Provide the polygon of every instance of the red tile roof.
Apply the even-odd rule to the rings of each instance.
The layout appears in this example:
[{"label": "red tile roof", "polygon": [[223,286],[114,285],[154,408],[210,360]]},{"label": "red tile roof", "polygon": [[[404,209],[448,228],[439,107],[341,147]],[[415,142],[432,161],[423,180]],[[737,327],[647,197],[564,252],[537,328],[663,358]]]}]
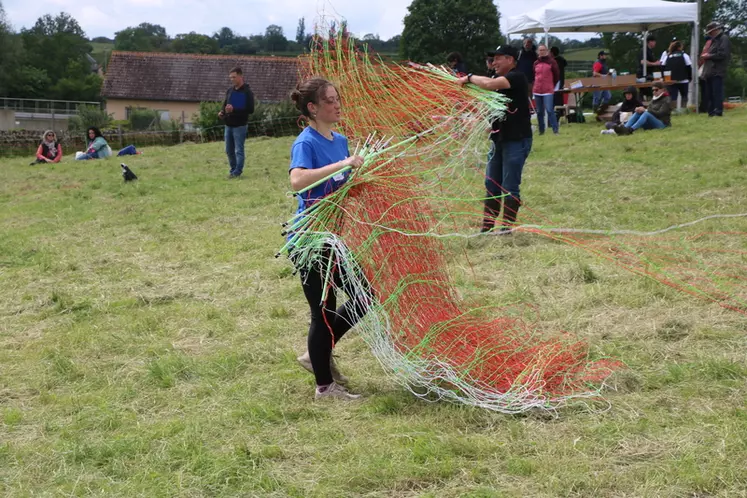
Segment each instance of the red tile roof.
[{"label": "red tile roof", "polygon": [[299,77],[299,59],[293,58],[227,55],[205,55],[147,52],[124,52],[114,51],[111,56],[105,77],[102,94],[105,98],[119,99],[155,100],[196,102],[222,100],[229,85],[228,75],[231,68],[238,66],[242,68],[245,79],[252,89],[258,102],[279,102],[288,99],[291,91],[296,87]]}]

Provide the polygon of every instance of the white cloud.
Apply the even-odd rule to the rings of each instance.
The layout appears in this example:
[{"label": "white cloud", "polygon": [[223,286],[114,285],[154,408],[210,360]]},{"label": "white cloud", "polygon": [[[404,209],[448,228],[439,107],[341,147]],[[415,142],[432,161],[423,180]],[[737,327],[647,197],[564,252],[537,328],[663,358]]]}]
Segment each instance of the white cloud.
[{"label": "white cloud", "polygon": [[[112,37],[116,31],[145,22],[162,25],[171,36],[192,31],[210,35],[225,25],[244,35],[263,33],[268,24],[277,24],[283,27],[286,37],[294,38],[299,17],[305,17],[307,31],[311,31],[321,17],[341,19],[347,19],[350,31],[358,35],[369,33],[379,34],[382,39],[387,39],[401,32],[403,19],[407,12],[409,0],[377,0],[373,3],[359,0],[253,0],[245,3],[232,0],[124,0],[107,3],[96,0],[52,0],[30,3],[26,0],[4,0],[4,5],[10,22],[17,28],[32,26],[39,16],[65,11],[76,18],[89,37],[104,36]],[[506,18],[540,7],[549,0],[497,0],[504,25]]]}]

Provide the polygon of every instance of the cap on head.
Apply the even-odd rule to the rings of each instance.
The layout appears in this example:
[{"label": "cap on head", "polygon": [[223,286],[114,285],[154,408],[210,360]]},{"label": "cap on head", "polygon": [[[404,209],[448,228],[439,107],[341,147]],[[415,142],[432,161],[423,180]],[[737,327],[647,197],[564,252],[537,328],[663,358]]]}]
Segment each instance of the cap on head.
[{"label": "cap on head", "polygon": [[502,45],[497,47],[494,51],[487,52],[487,56],[494,57],[499,55],[510,56],[517,60],[519,56],[518,51],[514,48],[509,45]]},{"label": "cap on head", "polygon": [[598,53],[598,57],[605,56],[609,54],[603,50]]}]

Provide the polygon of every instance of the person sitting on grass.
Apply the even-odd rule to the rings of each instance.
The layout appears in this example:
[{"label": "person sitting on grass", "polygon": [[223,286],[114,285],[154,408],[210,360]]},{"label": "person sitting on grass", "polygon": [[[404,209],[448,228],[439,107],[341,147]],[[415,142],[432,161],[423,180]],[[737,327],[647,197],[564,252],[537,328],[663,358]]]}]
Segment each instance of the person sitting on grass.
[{"label": "person sitting on grass", "polygon": [[36,160],[30,164],[33,165],[43,163],[59,163],[63,155],[62,147],[57,140],[56,135],[52,130],[47,130],[42,137],[41,143],[38,148],[36,154]]},{"label": "person sitting on grass", "polygon": [[111,149],[98,128],[94,127],[89,127],[87,133],[89,141],[86,152],[80,155],[76,154],[76,160],[83,160],[96,159],[110,157],[112,153]]},{"label": "person sitting on grass", "polygon": [[624,92],[624,99],[619,109],[613,113],[612,120],[606,123],[605,130],[602,130],[602,134],[614,134],[614,127],[621,124],[625,124],[634,113],[637,108],[642,107],[642,104],[638,96],[637,89],[633,86],[629,86]]},{"label": "person sitting on grass", "polygon": [[641,128],[645,130],[654,129],[662,129],[671,125],[671,100],[662,82],[655,82],[652,88],[653,94],[653,98],[649,104],[647,109],[641,106],[636,108],[635,112],[625,124],[615,126],[614,130],[617,135],[630,135],[636,130]]}]

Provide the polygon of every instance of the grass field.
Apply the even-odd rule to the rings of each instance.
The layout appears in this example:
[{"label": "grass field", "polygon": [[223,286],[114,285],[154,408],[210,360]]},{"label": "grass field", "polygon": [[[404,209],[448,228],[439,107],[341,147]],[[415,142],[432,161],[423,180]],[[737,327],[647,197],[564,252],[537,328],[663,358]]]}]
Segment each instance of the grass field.
[{"label": "grass field", "polygon": [[569,61],[576,61],[593,62],[598,59],[598,52],[603,49],[595,48],[584,48],[582,49],[570,50],[563,52],[563,56]]},{"label": "grass field", "polygon": [[[229,182],[221,143],[148,149],[127,161],[141,180],[124,185],[115,159],[30,167],[28,158],[1,159],[0,212],[0,496],[430,496],[747,497],[747,320],[745,316],[676,292],[568,246],[527,234],[476,239],[463,243],[474,269],[473,278],[460,280],[463,291],[486,303],[537,306],[539,328],[569,331],[588,340],[594,353],[611,355],[629,366],[605,395],[611,407],[600,413],[570,407],[553,417],[541,412],[509,417],[473,408],[421,401],[388,379],[361,339],[353,334],[339,345],[340,365],[366,399],[351,404],[313,402],[313,379],[294,362],[305,346],[308,312],[298,280],[285,261],[272,257],[282,244],[280,225],[293,211],[286,174],[291,138],[248,141],[248,163],[243,180]],[[624,137],[599,136],[598,125],[564,125],[559,136],[537,136],[525,173],[523,197],[529,207],[564,227],[655,229],[717,213],[747,213],[747,112],[742,108],[717,121],[694,115],[675,117],[673,129]],[[747,232],[747,220],[701,224],[696,230]]]}]

